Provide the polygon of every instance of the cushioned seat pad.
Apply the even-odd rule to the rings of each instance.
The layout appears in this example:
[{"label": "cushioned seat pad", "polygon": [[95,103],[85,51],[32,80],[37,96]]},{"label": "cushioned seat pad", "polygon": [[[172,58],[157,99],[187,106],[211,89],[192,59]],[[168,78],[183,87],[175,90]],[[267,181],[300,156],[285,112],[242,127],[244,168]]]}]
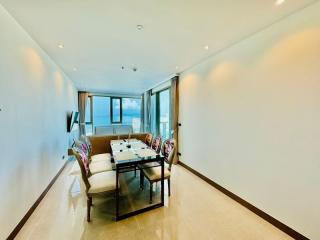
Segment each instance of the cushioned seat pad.
[{"label": "cushioned seat pad", "polygon": [[94,174],[107,171],[112,171],[112,165],[111,161],[97,161],[99,162],[94,162],[90,163],[89,168],[91,173]]},{"label": "cushioned seat pad", "polygon": [[105,153],[103,154],[99,154],[91,156],[91,163],[95,162],[104,161],[110,161],[111,163],[111,154],[109,153]]},{"label": "cushioned seat pad", "polygon": [[113,171],[110,171],[106,172],[98,173],[96,174],[91,176],[88,180],[90,184],[90,188],[88,192],[88,193],[92,194],[97,193],[101,193],[115,190],[116,188],[116,173]]},{"label": "cushioned seat pad", "polygon": [[[143,171],[145,175],[148,179],[152,181],[161,180],[161,167],[159,166],[160,167],[156,167],[143,169]],[[164,178],[168,178],[170,176],[170,172],[166,166],[165,165],[164,172]]]}]

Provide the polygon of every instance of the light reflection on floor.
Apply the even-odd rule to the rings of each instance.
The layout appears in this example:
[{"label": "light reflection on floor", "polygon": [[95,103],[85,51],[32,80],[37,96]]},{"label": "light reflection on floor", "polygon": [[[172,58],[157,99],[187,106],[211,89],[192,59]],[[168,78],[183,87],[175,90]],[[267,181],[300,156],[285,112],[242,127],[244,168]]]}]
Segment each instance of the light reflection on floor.
[{"label": "light reflection on floor", "polygon": [[[90,240],[127,239],[131,240],[148,239],[181,239],[185,240],[192,239],[200,240],[215,239],[221,240],[225,239],[250,240],[263,239],[282,240],[291,238],[206,183],[180,166],[174,166],[172,176],[172,195],[169,199],[165,194],[165,206],[118,222],[114,222],[114,203],[113,196],[99,198],[94,200],[94,206],[92,210],[92,223],[86,223],[86,198],[81,178],[67,175],[72,164],[68,165],[29,220],[15,239],[32,240]],[[127,188],[123,184],[123,198],[128,189],[141,199],[137,204],[148,203],[149,195],[147,180],[145,190],[141,192],[136,184],[139,180],[139,176],[133,181],[133,172],[126,177],[131,181]],[[156,191],[160,191],[159,184]]]}]

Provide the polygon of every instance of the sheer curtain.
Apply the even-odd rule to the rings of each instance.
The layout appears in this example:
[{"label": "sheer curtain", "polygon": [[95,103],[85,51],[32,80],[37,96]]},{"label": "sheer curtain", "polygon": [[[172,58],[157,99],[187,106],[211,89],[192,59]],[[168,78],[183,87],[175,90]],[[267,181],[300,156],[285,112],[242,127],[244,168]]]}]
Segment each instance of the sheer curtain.
[{"label": "sheer curtain", "polygon": [[79,118],[79,126],[80,136],[85,135],[86,133],[86,125],[85,121],[87,100],[88,100],[88,93],[86,92],[79,92],[78,95],[78,100]]},{"label": "sheer curtain", "polygon": [[171,135],[176,141],[177,145],[177,149],[174,158],[174,164],[177,164],[179,160],[178,157],[178,149],[179,143],[178,139],[179,123],[178,124],[179,118],[179,77],[177,76],[171,79],[171,120],[170,118],[171,124],[170,123],[172,129],[171,134]]}]

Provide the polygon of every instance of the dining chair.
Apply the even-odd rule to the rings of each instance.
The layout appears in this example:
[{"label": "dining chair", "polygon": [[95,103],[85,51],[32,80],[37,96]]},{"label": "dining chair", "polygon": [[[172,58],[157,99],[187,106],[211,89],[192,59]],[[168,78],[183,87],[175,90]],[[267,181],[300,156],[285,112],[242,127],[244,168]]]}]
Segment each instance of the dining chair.
[{"label": "dining chair", "polygon": [[153,135],[150,133],[149,132],[146,136],[145,141],[146,144],[150,147],[152,143]]},{"label": "dining chair", "polygon": [[159,153],[161,149],[162,139],[161,135],[158,135],[157,137],[153,139],[151,146],[151,148],[157,152],[158,153]]},{"label": "dining chair", "polygon": [[81,142],[79,143],[86,146],[85,147],[87,150],[88,155],[90,162],[108,161],[109,161],[110,163],[112,158],[110,153],[105,153],[93,155],[92,152],[92,144],[89,138],[85,135],[81,135],[80,140],[77,142]]},{"label": "dining chair", "polygon": [[[175,139],[167,139],[163,144],[161,149],[161,153],[164,157],[165,162],[164,171],[164,179],[167,180],[168,186],[168,194],[170,197],[171,193],[170,178],[172,165],[176,149],[176,143]],[[144,177],[146,177],[150,184],[150,203],[152,203],[152,199],[153,183],[155,183],[161,181],[161,166],[156,167],[141,168],[140,171],[140,185],[143,190],[144,184]]]},{"label": "dining chair", "polygon": [[74,146],[79,149],[81,150],[81,152],[85,154],[88,160],[88,166],[91,174],[94,174],[107,171],[112,171],[113,167],[112,168],[111,155],[108,153],[95,155],[91,155],[91,149],[90,145],[84,141],[82,136],[81,138],[83,140],[74,140]]},{"label": "dining chair", "polygon": [[81,170],[81,176],[86,188],[87,204],[87,221],[90,222],[90,217],[92,202],[92,197],[97,197],[103,194],[114,193],[116,189],[116,175],[115,171],[108,171],[95,174],[92,175],[90,172],[88,159],[86,158],[86,154],[80,149],[74,147],[72,150],[76,158]]}]

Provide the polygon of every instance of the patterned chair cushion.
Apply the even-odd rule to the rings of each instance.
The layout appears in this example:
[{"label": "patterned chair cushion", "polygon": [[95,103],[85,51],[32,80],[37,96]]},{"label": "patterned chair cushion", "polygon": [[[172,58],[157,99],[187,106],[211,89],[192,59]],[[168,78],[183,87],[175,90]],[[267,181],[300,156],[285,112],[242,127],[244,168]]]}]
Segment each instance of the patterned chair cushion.
[{"label": "patterned chair cushion", "polygon": [[92,146],[91,142],[87,136],[83,135],[80,137],[80,140],[85,144],[88,151],[88,156],[91,156],[92,152]]},{"label": "patterned chair cushion", "polygon": [[161,152],[167,162],[169,162],[169,160],[170,162],[169,157],[171,153],[174,149],[174,141],[171,139],[169,139],[165,141],[162,148],[162,152]]},{"label": "patterned chair cushion", "polygon": [[162,140],[161,136],[160,135],[158,136],[154,139],[152,143],[151,148],[157,152],[158,154],[160,151]]},{"label": "patterned chair cushion", "polygon": [[74,146],[78,149],[85,153],[88,157],[89,155],[89,149],[87,144],[79,140],[74,140]]},{"label": "patterned chair cushion", "polygon": [[85,169],[85,170],[88,175],[89,171],[89,160],[87,154],[81,149],[78,148],[77,151],[81,158],[81,160]]}]

